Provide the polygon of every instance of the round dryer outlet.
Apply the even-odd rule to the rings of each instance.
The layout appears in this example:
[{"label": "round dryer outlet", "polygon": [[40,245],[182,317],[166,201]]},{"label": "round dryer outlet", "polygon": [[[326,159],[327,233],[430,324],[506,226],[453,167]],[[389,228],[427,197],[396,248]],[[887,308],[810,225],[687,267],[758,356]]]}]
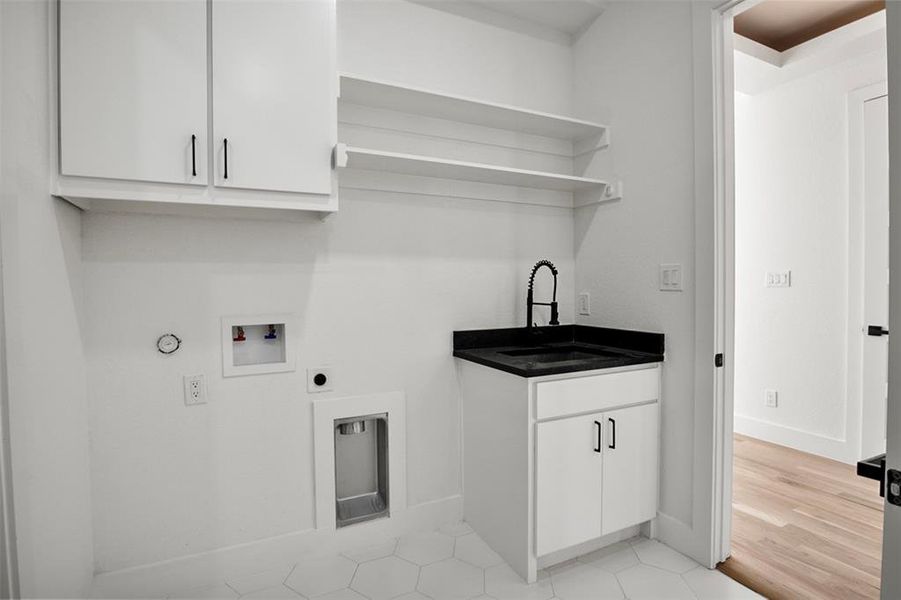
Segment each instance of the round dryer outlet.
[{"label": "round dryer outlet", "polygon": [[319,367],[317,368],[307,368],[307,385],[309,393],[313,393],[329,391],[333,389],[332,369],[328,367]]}]

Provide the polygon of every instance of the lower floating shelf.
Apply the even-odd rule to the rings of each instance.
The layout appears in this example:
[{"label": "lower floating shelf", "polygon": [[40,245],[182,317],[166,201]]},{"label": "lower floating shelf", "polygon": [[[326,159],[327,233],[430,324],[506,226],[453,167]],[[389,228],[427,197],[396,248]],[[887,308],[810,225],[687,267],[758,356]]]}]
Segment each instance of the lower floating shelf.
[{"label": "lower floating shelf", "polygon": [[589,178],[545,172],[513,168],[487,164],[446,159],[348,146],[340,143],[336,148],[336,163],[337,167],[397,173],[409,175],[478,182],[483,183],[568,192],[596,191],[605,192],[613,187],[605,181]]}]

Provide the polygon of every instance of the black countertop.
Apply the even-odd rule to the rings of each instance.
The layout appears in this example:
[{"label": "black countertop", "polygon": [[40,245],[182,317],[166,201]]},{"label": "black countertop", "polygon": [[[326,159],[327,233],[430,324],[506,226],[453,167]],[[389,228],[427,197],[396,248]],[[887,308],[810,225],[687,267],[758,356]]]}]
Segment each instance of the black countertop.
[{"label": "black countertop", "polygon": [[453,333],[453,356],[523,377],[533,377],[658,362],[664,361],[664,334],[577,325],[535,327],[530,331],[523,327],[517,328],[457,331]]}]

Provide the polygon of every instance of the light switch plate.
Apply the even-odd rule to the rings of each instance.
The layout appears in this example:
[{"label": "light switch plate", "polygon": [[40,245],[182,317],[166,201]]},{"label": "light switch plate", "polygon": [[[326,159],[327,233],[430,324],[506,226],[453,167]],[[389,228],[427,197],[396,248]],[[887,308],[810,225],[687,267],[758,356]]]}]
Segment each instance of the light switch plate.
[{"label": "light switch plate", "polygon": [[766,272],[766,278],[765,285],[770,288],[781,287],[791,287],[791,273],[790,269],[785,271],[771,272]]},{"label": "light switch plate", "polygon": [[681,264],[661,264],[659,267],[659,289],[662,291],[683,291],[683,276]]},{"label": "light switch plate", "polygon": [[584,292],[579,294],[578,301],[578,313],[581,315],[591,315],[590,306],[590,293]]}]

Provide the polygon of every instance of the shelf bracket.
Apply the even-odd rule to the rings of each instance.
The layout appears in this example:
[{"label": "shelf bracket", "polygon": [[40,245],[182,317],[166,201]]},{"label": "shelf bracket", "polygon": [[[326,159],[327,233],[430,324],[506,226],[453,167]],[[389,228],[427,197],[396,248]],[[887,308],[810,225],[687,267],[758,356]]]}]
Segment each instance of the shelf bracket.
[{"label": "shelf bracket", "polygon": [[334,147],[332,160],[333,168],[345,168],[348,163],[347,146],[343,143],[339,143]]},{"label": "shelf bracket", "polygon": [[577,208],[621,200],[623,197],[623,181],[608,182],[603,189],[599,191],[594,190],[578,191],[573,194],[573,208]]}]

